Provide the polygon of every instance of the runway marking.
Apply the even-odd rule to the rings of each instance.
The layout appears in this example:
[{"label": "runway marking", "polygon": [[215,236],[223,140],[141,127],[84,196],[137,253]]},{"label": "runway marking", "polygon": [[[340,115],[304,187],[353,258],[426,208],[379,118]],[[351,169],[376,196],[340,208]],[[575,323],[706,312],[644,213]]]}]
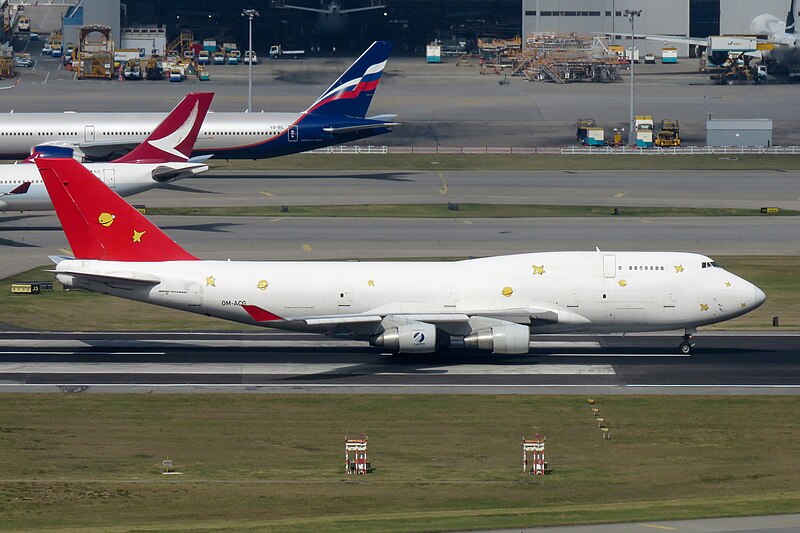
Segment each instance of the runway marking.
[{"label": "runway marking", "polygon": [[615,199],[616,198],[620,198],[624,197],[626,193],[623,191],[621,191],[614,194]]},{"label": "runway marking", "polygon": [[0,355],[166,355],[166,352],[155,352],[151,351],[143,352],[108,352],[86,351],[4,351],[0,351]]},{"label": "runway marking", "polygon": [[437,174],[441,182],[442,186],[439,190],[440,194],[447,194],[448,190],[448,187],[442,172],[437,172]]},{"label": "runway marking", "polygon": [[470,220],[462,220],[463,224],[471,225],[472,223],[472,221]]},{"label": "runway marking", "polygon": [[502,384],[350,384],[310,383],[239,384],[183,383],[144,384],[140,383],[119,384],[99,383],[77,383],[61,384],[55,383],[45,384],[23,383],[14,384],[6,383],[0,383],[0,389],[5,388],[25,387],[29,388],[38,387],[49,387],[76,386],[106,388],[207,388],[241,388],[256,389],[269,388],[294,389],[315,388],[319,389],[328,388],[336,388],[340,389],[353,388],[365,389],[370,388],[406,388],[425,389],[442,388],[446,389],[459,388],[523,389],[556,387],[561,388],[621,388],[625,386],[614,384],[586,385],[564,384],[538,384],[524,385]]},{"label": "runway marking", "polygon": [[551,357],[582,357],[586,358],[595,357],[625,357],[648,358],[681,358],[692,357],[692,355],[676,354],[671,353],[655,354],[618,353],[599,353],[556,353],[542,354]]},{"label": "runway marking", "polygon": [[[260,363],[151,363],[125,362],[64,362],[60,363],[40,362],[0,363],[0,373],[13,374],[23,373],[92,374],[151,374],[168,375],[172,374],[187,375],[281,375],[306,376],[322,374],[348,376],[358,375],[387,376],[478,376],[563,375],[616,375],[612,365],[554,365],[550,364],[518,365],[481,365],[423,366],[409,370],[400,366],[351,363],[344,364]],[[90,351],[89,355],[114,355]],[[65,355],[79,355],[76,353],[66,353]]]},{"label": "runway marking", "polygon": [[666,530],[675,530],[676,528],[654,524],[649,524],[641,523],[636,525],[642,527],[659,529]]},{"label": "runway marking", "polygon": [[269,222],[279,222],[284,220],[284,218],[280,217],[275,217],[277,218],[273,218],[269,219]]},{"label": "runway marking", "polygon": [[50,72],[47,72],[47,73],[43,82],[43,84],[46,84],[49,78],[50,74]]},{"label": "runway marking", "polygon": [[787,385],[773,384],[761,384],[757,385],[751,384],[660,384],[628,384],[627,388],[659,388],[663,387],[678,388],[764,388],[787,389],[800,388],[800,384],[791,384]]},{"label": "runway marking", "polygon": [[530,347],[539,349],[544,348],[601,348],[600,342],[594,341],[530,341]]},{"label": "runway marking", "polygon": [[310,244],[306,243],[305,242],[302,246],[303,251],[308,252],[312,251],[312,248]]},{"label": "runway marking", "polygon": [[271,193],[267,191],[261,191],[261,193],[260,194],[267,197],[274,197],[274,194]]}]

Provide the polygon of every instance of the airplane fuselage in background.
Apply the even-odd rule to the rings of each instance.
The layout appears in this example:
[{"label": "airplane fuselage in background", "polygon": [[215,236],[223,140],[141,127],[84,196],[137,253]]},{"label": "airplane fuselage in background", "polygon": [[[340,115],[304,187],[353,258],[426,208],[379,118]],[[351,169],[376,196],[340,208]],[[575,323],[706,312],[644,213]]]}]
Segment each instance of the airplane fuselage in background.
[{"label": "airplane fuselage in background", "polygon": [[[208,165],[195,163],[168,162],[155,164],[135,163],[92,163],[84,165],[98,178],[122,197],[136,194],[176,180],[207,171]],[[35,211],[53,209],[52,204],[36,165],[27,163],[12,165],[0,165],[0,211]],[[24,194],[8,194],[13,190],[27,182],[31,185]]]},{"label": "airplane fuselage in background", "polygon": [[[213,154],[216,159],[255,159],[281,156],[352,141],[392,131],[389,126],[332,134],[324,128],[343,128],[377,123],[369,119],[335,117],[310,113],[210,113],[206,117],[194,147],[193,156]],[[10,159],[28,157],[32,147],[47,143],[62,143],[70,145],[86,145],[83,149],[89,159],[101,159],[91,154],[104,152],[103,145],[135,145],[141,142],[164,117],[163,113],[33,113],[0,115],[0,158]]]},{"label": "airplane fuselage in background", "polygon": [[[587,332],[602,333],[690,329],[740,316],[764,302],[764,294],[757,287],[717,266],[706,256],[688,253],[632,252],[545,252],[448,262],[275,262],[175,261],[137,263],[90,260],[65,260],[57,263],[58,280],[68,285],[239,322],[283,329],[322,332],[345,329],[364,338],[379,333],[382,316],[434,324],[437,331],[459,338],[471,334],[477,326],[469,320],[496,320],[528,327],[528,333]],[[121,283],[108,282],[117,274],[128,280]],[[74,279],[67,271],[88,274]],[[130,279],[142,279],[143,284],[131,283]],[[255,315],[246,310],[255,307]]]}]

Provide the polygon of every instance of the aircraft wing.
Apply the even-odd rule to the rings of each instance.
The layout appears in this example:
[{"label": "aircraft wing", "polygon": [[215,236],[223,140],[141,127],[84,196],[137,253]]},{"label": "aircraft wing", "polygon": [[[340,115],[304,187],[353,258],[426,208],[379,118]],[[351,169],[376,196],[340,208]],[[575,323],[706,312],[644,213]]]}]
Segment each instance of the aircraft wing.
[{"label": "aircraft wing", "polygon": [[[659,35],[634,34],[635,38],[656,41],[662,41],[670,43],[695,45],[704,46],[708,46],[709,42],[709,38],[702,38],[687,36]],[[631,33],[607,33],[605,35],[614,37],[629,38]]]},{"label": "aircraft wing", "polygon": [[36,146],[52,146],[72,149],[75,155],[93,161],[102,161],[117,158],[130,152],[140,144],[139,142],[127,140],[120,140],[118,141],[73,143],[61,141],[46,142]]},{"label": "aircraft wing", "polygon": [[349,133],[359,131],[372,130],[382,128],[389,128],[401,125],[401,123],[395,122],[378,122],[374,123],[369,123],[347,126],[331,126],[322,128],[326,133],[337,134]]},{"label": "aircraft wing", "polygon": [[361,12],[370,10],[383,9],[387,6],[384,5],[373,6],[356,8],[344,9],[339,11],[340,14],[345,14],[357,12]]},{"label": "aircraft wing", "polygon": [[154,286],[160,284],[161,280],[157,277],[137,272],[113,272],[102,274],[91,273],[78,271],[57,270],[46,270],[50,272],[69,275],[79,279],[84,279],[88,281],[93,281],[106,283],[113,286],[125,288],[127,286]]},{"label": "aircraft wing", "polygon": [[318,316],[313,316],[294,319],[283,319],[257,306],[251,305],[245,306],[245,310],[258,322],[265,322],[277,320],[286,320],[303,322],[310,326],[337,327],[344,327],[361,325],[378,324],[387,316],[401,316],[406,319],[434,324],[449,323],[467,323],[473,317],[488,318],[529,325],[535,324],[539,325],[552,323],[567,324],[588,324],[589,320],[580,315],[560,306],[545,303],[540,306],[534,306],[489,310],[478,310],[461,313],[432,313],[404,312],[401,307],[393,310],[391,305],[369,311],[362,314]]},{"label": "aircraft wing", "polygon": [[287,9],[292,9],[325,14],[329,14],[330,12],[328,9],[314,8],[304,6],[300,6],[284,4],[280,4],[275,6],[276,8]]}]

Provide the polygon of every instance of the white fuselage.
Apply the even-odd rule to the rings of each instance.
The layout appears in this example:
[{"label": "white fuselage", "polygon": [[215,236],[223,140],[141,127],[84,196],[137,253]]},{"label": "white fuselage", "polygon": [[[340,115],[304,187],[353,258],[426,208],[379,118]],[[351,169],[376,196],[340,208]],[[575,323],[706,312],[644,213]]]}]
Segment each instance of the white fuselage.
[{"label": "white fuselage", "polygon": [[[448,316],[497,316],[503,319],[527,314],[527,318],[515,321],[530,326],[530,332],[622,332],[688,329],[729,319],[752,310],[763,302],[765,296],[757,287],[713,264],[710,258],[688,253],[623,252],[550,252],[495,257],[454,262],[250,262],[194,261],[134,263],[66,259],[57,265],[58,279],[63,283],[105,293],[245,323],[281,328],[324,332],[332,329],[330,317],[343,316],[356,323],[359,316],[404,316],[436,323],[437,328],[448,331]],[[158,279],[154,284],[129,286],[96,278],[73,278],[67,271],[133,278]],[[244,305],[259,307],[284,319],[258,323],[243,309]],[[462,325],[452,325],[451,335],[466,335]],[[367,336],[376,332],[355,327],[350,330]],[[315,326],[313,317],[327,317],[322,326]]]},{"label": "white fuselage", "polygon": [[[69,113],[46,113],[0,114],[0,158],[16,158],[30,153],[32,147],[46,143],[85,144],[140,144],[164,118],[164,113]],[[208,112],[194,146],[194,152],[216,153],[222,159],[226,151],[266,142],[277,137],[302,117],[302,113],[218,113]]]},{"label": "white fuselage", "polygon": [[[182,178],[209,170],[206,165],[194,163],[170,163],[148,164],[110,163],[85,163],[86,168],[113,190],[123,197],[139,193]],[[21,163],[12,165],[0,165],[0,211],[33,211],[54,209],[36,164]],[[177,173],[176,177],[159,181],[153,178],[154,171],[163,171],[168,169]],[[24,194],[8,194],[13,190],[26,182],[32,183]]]}]

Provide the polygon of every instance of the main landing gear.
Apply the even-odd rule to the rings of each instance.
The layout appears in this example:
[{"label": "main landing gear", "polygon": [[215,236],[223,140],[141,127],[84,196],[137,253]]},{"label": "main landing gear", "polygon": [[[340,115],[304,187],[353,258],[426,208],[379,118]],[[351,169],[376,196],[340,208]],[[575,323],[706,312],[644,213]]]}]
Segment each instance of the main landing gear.
[{"label": "main landing gear", "polygon": [[692,352],[695,344],[692,341],[692,334],[696,332],[696,330],[685,330],[685,334],[683,336],[683,341],[679,345],[679,350],[681,354],[686,355],[690,355]]}]

